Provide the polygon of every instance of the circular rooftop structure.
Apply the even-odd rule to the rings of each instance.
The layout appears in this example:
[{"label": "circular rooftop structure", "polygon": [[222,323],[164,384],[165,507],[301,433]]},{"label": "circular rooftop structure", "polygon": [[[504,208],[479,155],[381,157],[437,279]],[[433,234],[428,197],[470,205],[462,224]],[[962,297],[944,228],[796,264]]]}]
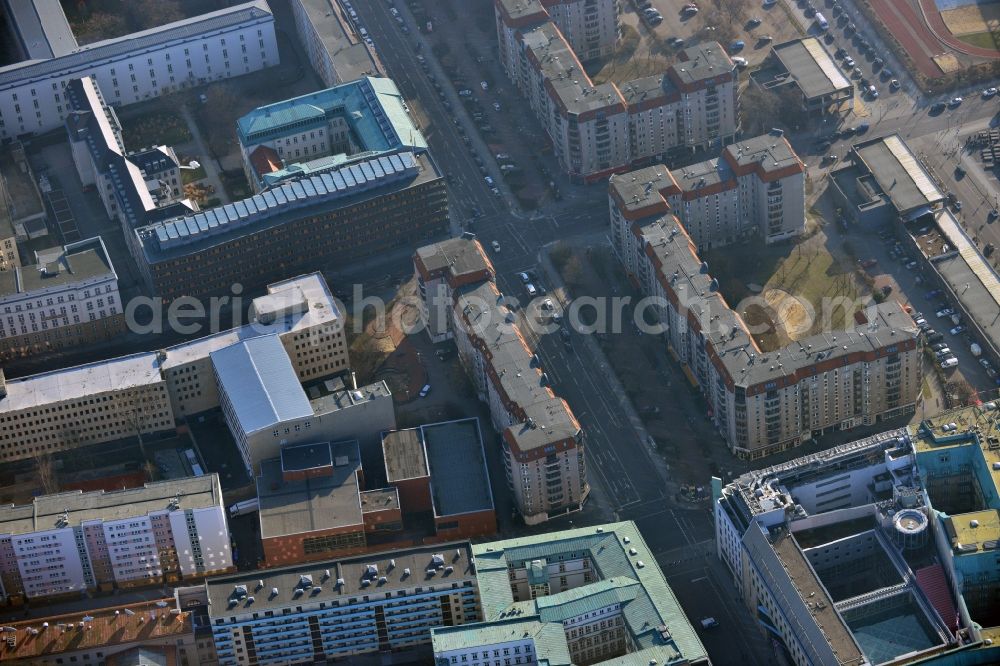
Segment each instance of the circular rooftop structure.
[{"label": "circular rooftop structure", "polygon": [[921,547],[926,541],[929,522],[925,514],[917,509],[903,509],[895,514],[893,518],[893,525],[895,529],[897,540],[901,547],[905,549]]}]

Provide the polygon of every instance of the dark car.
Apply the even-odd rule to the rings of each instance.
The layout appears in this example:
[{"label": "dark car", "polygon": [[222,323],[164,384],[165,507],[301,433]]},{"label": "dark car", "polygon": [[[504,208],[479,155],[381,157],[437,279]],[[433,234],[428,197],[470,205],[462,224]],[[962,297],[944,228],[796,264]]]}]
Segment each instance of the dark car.
[{"label": "dark car", "polygon": [[930,108],[930,113],[939,113],[943,111],[947,106],[945,102],[938,102],[933,104]]}]

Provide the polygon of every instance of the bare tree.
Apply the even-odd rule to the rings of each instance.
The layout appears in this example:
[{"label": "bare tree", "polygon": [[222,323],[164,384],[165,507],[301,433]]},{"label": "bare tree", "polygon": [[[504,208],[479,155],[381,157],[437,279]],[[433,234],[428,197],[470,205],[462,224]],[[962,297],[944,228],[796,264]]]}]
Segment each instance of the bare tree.
[{"label": "bare tree", "polygon": [[728,19],[731,24],[737,24],[744,18],[748,4],[748,0],[712,0],[715,7]]},{"label": "bare tree", "polygon": [[35,455],[34,459],[36,467],[36,472],[40,483],[45,494],[53,494],[59,492],[59,485],[57,475],[54,468],[54,463],[51,453],[45,452],[41,452]]}]

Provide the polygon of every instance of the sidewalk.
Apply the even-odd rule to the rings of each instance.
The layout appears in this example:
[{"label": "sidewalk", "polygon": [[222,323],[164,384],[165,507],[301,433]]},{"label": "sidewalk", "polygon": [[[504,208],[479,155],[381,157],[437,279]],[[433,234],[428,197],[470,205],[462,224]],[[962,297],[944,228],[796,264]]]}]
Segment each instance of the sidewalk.
[{"label": "sidewalk", "polygon": [[211,155],[201,134],[200,129],[195,119],[186,105],[182,105],[179,110],[180,114],[191,131],[192,139],[186,143],[174,146],[175,151],[182,154],[191,159],[197,160],[205,170],[206,176],[198,182],[203,182],[215,187],[215,196],[224,204],[231,203],[221,179],[219,169],[215,159]]}]

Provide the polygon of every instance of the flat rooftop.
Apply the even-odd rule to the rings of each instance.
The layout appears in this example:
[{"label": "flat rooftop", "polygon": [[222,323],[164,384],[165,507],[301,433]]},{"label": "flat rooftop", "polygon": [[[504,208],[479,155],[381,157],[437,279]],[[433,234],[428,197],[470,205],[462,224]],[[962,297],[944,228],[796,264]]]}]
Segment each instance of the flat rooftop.
[{"label": "flat rooftop", "polygon": [[395,487],[388,487],[360,492],[360,500],[362,513],[369,513],[388,510],[398,510],[401,508],[399,500],[398,491]]},{"label": "flat rooftop", "polygon": [[948,286],[951,293],[960,303],[967,314],[987,338],[986,342],[996,350],[1000,350],[1000,319],[996,315],[1000,308],[1000,277],[997,272],[972,241],[950,210],[946,209],[935,213],[936,222],[945,242],[954,254],[934,261],[933,265]]},{"label": "flat rooftop", "polygon": [[820,40],[814,37],[809,37],[786,42],[774,46],[772,51],[783,67],[795,81],[806,98],[810,100],[852,89],[852,85]]},{"label": "flat rooftop", "polygon": [[725,148],[723,156],[734,169],[742,170],[751,166],[756,167],[766,173],[786,170],[793,167],[802,167],[802,163],[787,140],[782,133],[774,132],[736,141]]},{"label": "flat rooftop", "polygon": [[[209,601],[208,615],[217,618],[331,601],[346,603],[349,598],[369,594],[383,594],[399,590],[411,590],[415,587],[450,589],[453,582],[476,581],[477,575],[472,565],[473,555],[469,542],[463,541],[305,564],[246,572],[238,575],[212,577],[205,583]],[[231,605],[236,586],[245,586],[248,594],[255,598],[251,605],[244,600]],[[375,566],[377,577],[385,577],[387,581],[361,584],[371,580],[368,569]],[[307,589],[300,587],[303,575],[311,579],[311,587]],[[444,563],[439,569],[434,563],[434,555],[440,556]],[[345,581],[342,586],[335,585],[338,579]],[[270,593],[274,587],[279,591],[276,595]],[[453,567],[452,572],[446,571],[446,567]]]},{"label": "flat rooftop", "polygon": [[723,76],[733,77],[736,66],[724,49],[718,42],[708,41],[684,48],[678,54],[678,60],[669,70],[672,76],[684,87],[696,85],[703,81]]},{"label": "flat rooftop", "polygon": [[[13,224],[45,213],[44,204],[30,172],[26,173],[21,167],[28,164],[20,143],[0,150],[0,211],[0,238],[9,238],[15,236]],[[58,3],[53,3],[58,7]]]},{"label": "flat rooftop", "polygon": [[421,426],[431,479],[431,486],[435,515],[446,516],[482,511],[493,511],[494,505],[478,419],[471,418],[455,421]]},{"label": "flat rooftop", "polygon": [[322,415],[349,408],[377,399],[391,399],[391,393],[384,380],[372,383],[352,390],[346,386],[342,379],[336,378],[313,383],[306,386],[305,390],[308,397],[314,414]]},{"label": "flat rooftop", "polygon": [[383,433],[382,438],[383,455],[387,474],[387,481],[391,483],[408,479],[421,478],[429,476],[429,470],[423,442],[423,434],[420,428],[399,430]]},{"label": "flat rooftop", "polygon": [[921,211],[943,201],[945,196],[937,187],[919,161],[902,139],[898,135],[894,134],[889,136],[877,138],[853,145],[853,151],[863,164],[865,169],[875,178],[884,194],[889,198],[899,214],[904,216]]},{"label": "flat rooftop", "polygon": [[994,508],[980,511],[954,515],[950,516],[945,520],[951,523],[951,529],[954,533],[954,545],[968,548],[976,545],[976,551],[954,550],[956,556],[978,552],[982,553],[986,549],[986,545],[991,546],[993,550],[997,550],[997,543],[1000,538],[1000,514]]},{"label": "flat rooftop", "polygon": [[102,490],[89,492],[73,491],[35,497],[31,504],[0,506],[0,534],[16,535],[55,529],[60,523],[72,527],[91,521],[111,521],[143,516],[161,512],[222,506],[222,494],[217,474],[146,483],[143,487],[108,492]]},{"label": "flat rooftop", "polygon": [[666,213],[670,210],[666,198],[671,194],[678,194],[681,190],[672,171],[661,164],[642,168],[622,174],[613,174],[609,180],[609,192],[614,198],[619,209],[632,220],[639,219],[648,216],[658,216]]},{"label": "flat rooftop", "polygon": [[456,237],[421,247],[417,249],[415,255],[417,260],[428,275],[447,269],[452,278],[483,274],[484,272],[495,273],[494,265],[484,251],[481,243],[475,238]]},{"label": "flat rooftop", "polygon": [[[169,613],[176,605],[175,598],[169,598],[133,604],[128,604],[7,624],[16,631],[3,634],[16,640],[16,646],[11,649],[5,641],[0,641],[0,660],[20,660],[24,663],[40,663],[36,659],[44,659],[43,663],[51,662],[50,656],[70,652],[93,652],[102,648],[138,643],[165,642],[172,644],[186,634],[192,634],[194,630],[191,613],[183,611],[176,615]],[[48,627],[42,627],[43,621],[48,623]]]},{"label": "flat rooftop", "polygon": [[65,286],[101,277],[115,278],[116,275],[101,237],[97,237],[68,245],[62,249],[54,248],[52,252],[40,252],[36,254],[37,264],[19,267],[13,270],[0,272],[0,297],[12,297],[20,293],[29,298],[41,291]]},{"label": "flat rooftop", "polygon": [[862,663],[862,654],[849,629],[839,616],[832,599],[815,575],[803,552],[791,536],[783,535],[772,540],[771,545],[805,606],[809,609],[813,619],[842,663]]},{"label": "flat rooftop", "polygon": [[337,77],[342,81],[352,81],[365,76],[380,75],[381,69],[368,47],[354,33],[339,3],[334,0],[299,0],[330,58]]},{"label": "flat rooftop", "polygon": [[321,465],[326,461],[333,460],[331,474],[294,481],[284,481],[281,458],[262,461],[257,482],[261,538],[273,538],[348,526],[361,526],[363,522],[357,471],[362,467],[358,442],[354,440],[334,443],[322,443],[292,447],[292,465],[306,465],[310,450],[315,456],[315,465]]},{"label": "flat rooftop", "polygon": [[1000,429],[996,402],[989,402],[980,407],[976,406],[953,409],[923,420],[916,426],[909,426],[910,438],[920,461],[920,455],[961,447],[975,447],[979,450],[972,460],[981,468],[977,477],[985,484],[993,483],[991,489],[984,488],[984,493],[992,490],[992,497],[1000,497]]}]

